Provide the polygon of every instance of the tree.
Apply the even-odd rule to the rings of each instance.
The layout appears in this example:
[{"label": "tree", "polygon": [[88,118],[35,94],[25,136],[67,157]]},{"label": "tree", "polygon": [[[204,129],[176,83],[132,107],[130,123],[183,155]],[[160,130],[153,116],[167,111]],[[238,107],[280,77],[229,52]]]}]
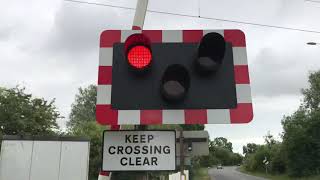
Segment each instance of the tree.
[{"label": "tree", "polygon": [[217,137],[219,138],[216,138],[212,141],[210,142],[209,147],[210,149],[210,145],[212,147],[217,146],[225,149],[230,151],[231,153],[233,149],[232,144],[230,141],[229,143],[227,139],[222,137]]},{"label": "tree", "polygon": [[182,129],[186,131],[190,131],[194,130],[195,131],[199,131],[204,130],[205,126],[204,128],[204,125],[200,124],[188,125],[190,124],[182,124],[179,126],[183,128]]},{"label": "tree", "polygon": [[243,160],[243,156],[241,154],[237,153],[233,153],[232,156],[232,165],[236,165],[241,164]]},{"label": "tree", "polygon": [[287,161],[287,166],[289,175],[294,176],[302,176],[315,175],[320,173],[320,134],[319,130],[320,126],[320,71],[314,72],[309,75],[309,88],[302,90],[304,96],[304,100],[299,109],[295,113],[290,116],[285,116],[282,122],[284,131],[283,136],[283,148],[285,152]]},{"label": "tree", "polygon": [[309,75],[309,79],[308,81],[310,86],[308,87],[310,88],[304,89],[303,88],[302,93],[304,96],[304,101],[303,105],[306,109],[315,110],[319,110],[320,106],[320,71],[316,71],[318,72],[314,72]]},{"label": "tree", "polygon": [[[245,155],[244,164],[245,169],[249,171],[259,171],[264,172],[266,167],[267,166],[268,170],[269,173],[280,174],[285,172],[286,170],[287,163],[286,162],[285,154],[283,150],[281,142],[275,140],[272,135],[268,132],[269,133],[265,136],[265,144],[261,145],[253,144],[255,143],[250,143],[243,147]],[[263,161],[266,159],[269,163],[268,165],[264,164]]]},{"label": "tree", "polygon": [[269,131],[265,137],[264,137],[266,145],[270,148],[274,145],[278,143],[274,138],[273,135],[269,134],[271,133]]},{"label": "tree", "polygon": [[248,155],[248,154],[252,154],[256,152],[258,148],[258,145],[254,143],[249,143],[245,146],[243,146],[243,154]]},{"label": "tree", "polygon": [[270,162],[270,156],[271,152],[266,145],[259,145],[261,146],[257,146],[257,148],[255,152],[250,154],[246,155],[244,166],[248,171],[259,171],[264,172],[265,170],[265,165],[263,162],[263,161],[266,157]]},{"label": "tree", "polygon": [[98,177],[99,170],[101,166],[101,160],[102,136],[102,132],[107,128],[97,124],[95,119],[96,93],[96,85],[91,85],[85,88],[79,88],[79,92],[75,97],[75,101],[71,107],[71,111],[67,125],[69,134],[79,136],[84,136],[90,138],[90,152],[89,173],[89,179]]},{"label": "tree", "polygon": [[307,89],[303,89],[302,92],[304,99],[297,111],[289,116],[285,116],[282,121],[282,125],[284,131],[282,135],[283,140],[282,143],[275,140],[269,132],[265,137],[265,144],[263,145],[248,144],[242,148],[245,155],[244,167],[250,171],[262,171],[264,166],[260,163],[265,156],[269,161],[269,166],[271,173],[282,173],[287,172],[290,176],[297,177],[316,175],[320,175],[320,106],[320,71],[317,72],[314,72],[309,75],[309,86]]},{"label": "tree", "polygon": [[98,176],[99,170],[101,167],[101,163],[102,155],[101,157],[102,151],[101,153],[102,145],[102,132],[107,128],[97,124],[95,121],[86,121],[73,127],[72,130],[71,134],[77,136],[85,136],[90,138],[90,145],[89,174],[89,179],[96,179]]},{"label": "tree", "polygon": [[[287,162],[286,155],[283,149],[283,145],[279,142],[271,146],[270,151],[270,167],[271,167],[270,171],[275,174],[281,174],[286,172]],[[270,147],[269,145],[268,147]]]},{"label": "tree", "polygon": [[97,95],[96,90],[97,87],[94,85],[90,85],[86,88],[81,88],[80,86],[78,94],[76,94],[75,101],[72,105],[71,108],[71,112],[69,116],[69,120],[66,125],[70,128],[76,127],[82,123],[87,122],[95,122],[95,115],[96,99]]},{"label": "tree", "polygon": [[25,88],[6,88],[0,87],[0,134],[13,135],[47,135],[54,134],[58,130],[57,119],[62,118],[59,113],[54,104],[54,99],[48,102],[42,98],[36,98],[32,97],[32,95],[25,92]]},{"label": "tree", "polygon": [[289,175],[294,176],[306,176],[316,174],[320,171],[320,135],[319,131],[320,123],[320,111],[313,111],[312,113],[308,113],[303,109],[301,108],[291,116],[285,117],[282,123],[284,128],[283,143],[284,149],[286,153],[288,162],[288,171]]},{"label": "tree", "polygon": [[227,140],[228,139],[221,137],[217,137],[219,138],[216,138],[212,141],[209,142],[209,155],[208,157],[204,157],[201,162],[206,165],[208,162],[209,160],[210,166],[213,165],[221,164],[226,165],[234,165],[241,164],[242,162],[243,157],[240,154],[232,152],[232,143]]},{"label": "tree", "polygon": [[231,165],[232,160],[231,159],[231,154],[229,150],[222,147],[217,146],[219,147],[214,147],[214,151],[213,152],[215,157],[220,160],[220,163],[224,165]]}]

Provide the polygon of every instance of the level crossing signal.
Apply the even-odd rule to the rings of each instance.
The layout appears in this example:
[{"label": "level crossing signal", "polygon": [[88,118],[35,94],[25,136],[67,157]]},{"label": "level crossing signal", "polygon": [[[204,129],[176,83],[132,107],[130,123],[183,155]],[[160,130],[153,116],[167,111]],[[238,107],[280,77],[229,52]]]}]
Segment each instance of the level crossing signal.
[{"label": "level crossing signal", "polygon": [[101,124],[108,125],[135,124],[217,124],[242,123],[249,123],[253,117],[253,113],[245,37],[244,32],[237,30],[110,30],[102,32],[100,39],[100,54],[96,112],[97,121]]}]

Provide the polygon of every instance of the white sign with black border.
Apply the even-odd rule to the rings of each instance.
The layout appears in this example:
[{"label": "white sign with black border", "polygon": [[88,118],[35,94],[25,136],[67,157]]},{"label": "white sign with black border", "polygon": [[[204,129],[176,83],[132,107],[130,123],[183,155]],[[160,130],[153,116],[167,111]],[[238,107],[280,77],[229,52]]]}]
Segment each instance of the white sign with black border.
[{"label": "white sign with black border", "polygon": [[159,131],[146,131],[123,130],[119,131],[104,131],[103,134],[102,171],[153,171],[176,170],[176,132],[167,130]]}]

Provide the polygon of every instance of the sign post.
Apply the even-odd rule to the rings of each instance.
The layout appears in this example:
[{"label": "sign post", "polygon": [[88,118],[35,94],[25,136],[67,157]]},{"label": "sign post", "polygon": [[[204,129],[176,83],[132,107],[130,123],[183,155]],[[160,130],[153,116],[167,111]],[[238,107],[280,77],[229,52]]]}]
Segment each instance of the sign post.
[{"label": "sign post", "polygon": [[265,165],[266,174],[268,174],[268,168],[269,160],[268,162],[267,157],[266,156],[264,160],[263,161],[263,162]]},{"label": "sign post", "polygon": [[104,131],[103,138],[104,138],[103,145],[103,154],[102,171],[147,171],[176,170],[176,138],[175,131],[121,131]]},{"label": "sign post", "polygon": [[180,147],[180,165],[181,179],[185,176],[184,171],[184,157],[185,159],[184,154],[184,147],[183,143],[184,139],[183,135],[183,131],[184,130],[180,129],[180,135],[179,139]]}]

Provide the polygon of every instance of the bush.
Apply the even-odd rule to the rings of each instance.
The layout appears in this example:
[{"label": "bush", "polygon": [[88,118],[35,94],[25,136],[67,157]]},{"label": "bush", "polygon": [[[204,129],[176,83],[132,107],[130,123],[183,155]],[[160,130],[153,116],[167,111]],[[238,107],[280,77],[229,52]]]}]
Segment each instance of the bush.
[{"label": "bush", "polygon": [[293,115],[284,119],[283,124],[285,132],[284,136],[283,145],[286,152],[288,163],[288,173],[290,176],[297,177],[316,175],[320,173],[320,135],[319,131],[320,123],[320,111],[315,111],[311,113],[308,113],[304,110],[299,110]]},{"label": "bush", "polygon": [[273,174],[282,174],[286,172],[286,167],[287,165],[284,151],[283,150],[281,144],[276,144],[271,150],[271,161],[270,163],[271,169],[270,169]]}]

